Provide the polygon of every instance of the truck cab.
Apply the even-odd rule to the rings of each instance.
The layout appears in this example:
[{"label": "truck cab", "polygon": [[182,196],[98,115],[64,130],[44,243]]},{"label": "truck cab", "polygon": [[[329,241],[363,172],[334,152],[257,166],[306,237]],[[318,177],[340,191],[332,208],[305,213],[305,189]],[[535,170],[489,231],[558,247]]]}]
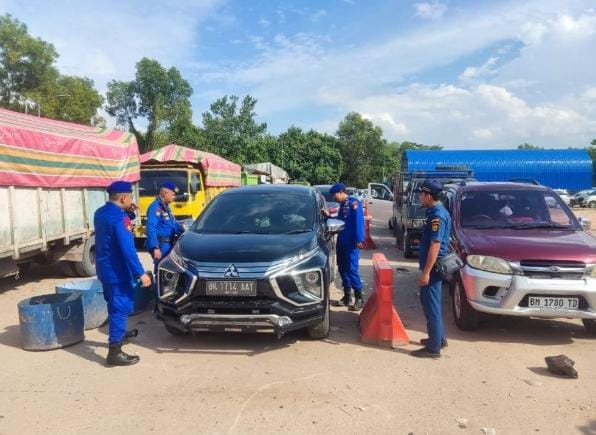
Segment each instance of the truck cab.
[{"label": "truck cab", "polygon": [[407,172],[398,172],[395,176],[393,214],[388,225],[396,238],[397,246],[402,249],[405,258],[413,258],[419,250],[422,230],[425,220],[425,211],[421,206],[419,200],[418,187],[423,183],[425,179],[432,178],[437,180],[444,184],[456,183],[465,180],[469,181],[473,180],[473,172],[465,168],[458,168],[438,167],[434,170]]},{"label": "truck cab", "polygon": [[172,181],[180,189],[171,205],[172,212],[178,221],[195,220],[211,199],[225,189],[217,187],[205,187],[205,177],[199,166],[188,164],[162,164],[143,164],[141,168],[141,178],[139,184],[139,212],[141,220],[141,225],[135,227],[135,238],[146,238],[146,218],[147,210],[150,205],[159,194],[161,184],[166,181]]}]

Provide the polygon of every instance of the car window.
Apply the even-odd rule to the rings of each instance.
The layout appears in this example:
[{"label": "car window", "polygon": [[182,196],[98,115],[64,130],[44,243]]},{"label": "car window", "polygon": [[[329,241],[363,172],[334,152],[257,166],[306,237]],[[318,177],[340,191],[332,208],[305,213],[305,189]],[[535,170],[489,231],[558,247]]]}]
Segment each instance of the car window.
[{"label": "car window", "polygon": [[315,186],[318,191],[322,194],[327,202],[335,202],[334,196],[330,194],[330,191],[331,187],[329,186]]},{"label": "car window", "polygon": [[223,195],[216,197],[199,218],[193,226],[192,231],[200,233],[234,234],[245,233],[268,234],[280,234],[295,231],[310,231],[314,228],[316,206],[315,201],[311,196],[291,194],[264,194],[252,193],[246,194]]},{"label": "car window", "polygon": [[497,190],[491,191],[483,190],[479,191],[464,192],[461,197],[460,208],[460,222],[463,227],[478,228],[503,227],[528,227],[541,225],[577,229],[577,222],[569,209],[562,201],[559,196],[551,192],[536,190]]}]

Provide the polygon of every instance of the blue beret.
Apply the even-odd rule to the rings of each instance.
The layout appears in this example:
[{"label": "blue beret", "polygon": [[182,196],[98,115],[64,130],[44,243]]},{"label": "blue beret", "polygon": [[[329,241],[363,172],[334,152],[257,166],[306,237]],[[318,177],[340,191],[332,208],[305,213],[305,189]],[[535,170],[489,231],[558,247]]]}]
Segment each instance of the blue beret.
[{"label": "blue beret", "polygon": [[431,179],[426,179],[420,186],[417,190],[419,192],[425,192],[430,194],[435,195],[443,191],[443,185],[439,182],[437,180]]},{"label": "blue beret", "polygon": [[330,194],[332,195],[339,192],[345,192],[346,190],[346,186],[342,183],[336,183],[336,184],[332,186],[330,190]]},{"label": "blue beret", "polygon": [[176,193],[178,193],[179,190],[177,186],[173,182],[169,181],[166,181],[162,183],[160,187],[168,189]]},{"label": "blue beret", "polygon": [[108,194],[121,193],[132,193],[132,185],[130,182],[122,181],[116,181],[109,185],[106,190],[107,190]]}]

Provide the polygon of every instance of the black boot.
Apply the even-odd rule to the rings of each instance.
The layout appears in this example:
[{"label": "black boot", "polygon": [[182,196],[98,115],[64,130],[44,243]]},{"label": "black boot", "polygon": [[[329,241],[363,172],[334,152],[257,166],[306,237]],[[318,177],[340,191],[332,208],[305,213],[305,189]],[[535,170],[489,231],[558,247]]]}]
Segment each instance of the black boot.
[{"label": "black boot", "polygon": [[[448,345],[447,339],[442,339],[441,342],[441,349],[446,348]],[[425,346],[426,346],[429,340],[428,338],[424,338],[420,340],[420,343]]]},{"label": "black boot", "polygon": [[355,292],[355,300],[353,305],[350,305],[349,310],[352,311],[360,311],[363,307],[363,301],[361,292]]},{"label": "black boot", "polygon": [[349,290],[348,291],[344,290],[344,297],[338,302],[338,306],[349,307],[351,303],[351,294]]},{"label": "black boot", "polygon": [[135,364],[141,359],[137,356],[132,356],[124,353],[121,348],[123,343],[114,343],[109,345],[109,352],[106,361],[106,366],[126,366]]}]

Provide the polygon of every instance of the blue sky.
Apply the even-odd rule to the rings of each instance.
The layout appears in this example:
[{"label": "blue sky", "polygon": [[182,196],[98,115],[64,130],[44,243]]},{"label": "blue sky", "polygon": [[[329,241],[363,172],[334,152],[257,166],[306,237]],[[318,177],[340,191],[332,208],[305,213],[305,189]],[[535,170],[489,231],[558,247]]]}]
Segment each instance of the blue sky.
[{"label": "blue sky", "polygon": [[177,66],[194,88],[193,109],[196,122],[214,99],[226,94],[250,94],[258,99],[257,112],[275,134],[293,125],[333,133],[347,112],[356,110],[382,127],[389,140],[408,140],[454,148],[507,148],[525,142],[550,147],[586,146],[596,135],[596,5],[594,0],[461,1],[449,0],[416,1],[350,0],[306,1],[247,0],[89,1],[0,0],[0,13],[9,12],[26,23],[33,34],[54,43],[61,56],[58,64],[62,72],[90,76],[102,92],[110,79],[130,80],[134,74],[134,64],[143,56],[155,58],[165,66]]}]

